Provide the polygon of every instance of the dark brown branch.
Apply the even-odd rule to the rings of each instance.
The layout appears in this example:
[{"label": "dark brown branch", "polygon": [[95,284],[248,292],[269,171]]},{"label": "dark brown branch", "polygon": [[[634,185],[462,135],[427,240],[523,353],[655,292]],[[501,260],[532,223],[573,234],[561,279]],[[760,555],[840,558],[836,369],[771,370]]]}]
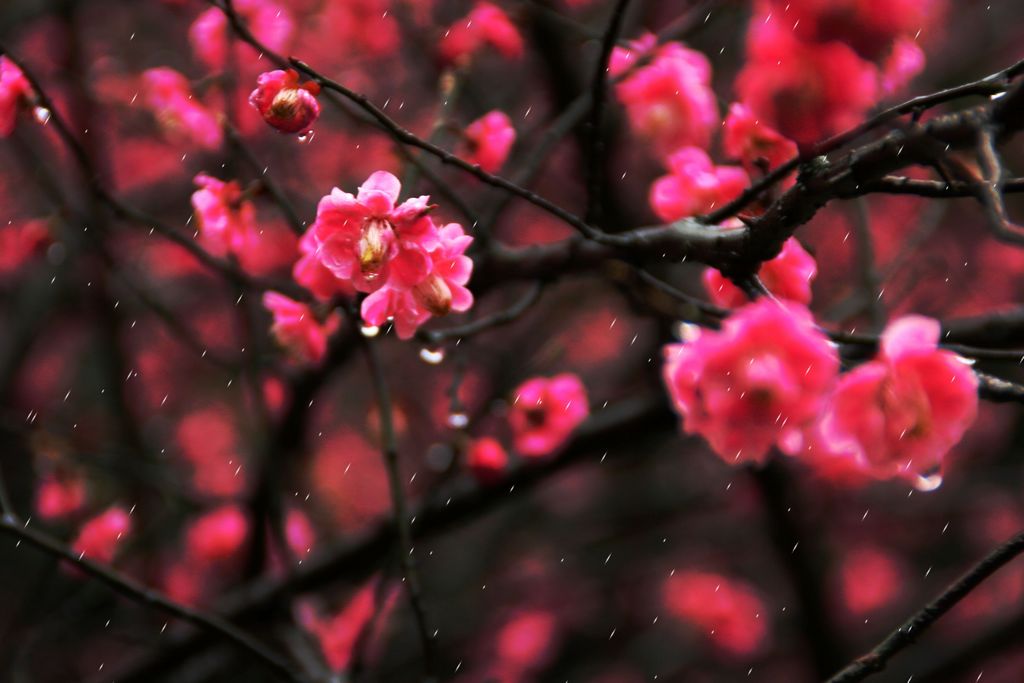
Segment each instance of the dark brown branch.
[{"label": "dark brown branch", "polygon": [[540,298],[543,290],[543,284],[537,283],[530,287],[526,294],[510,307],[460,326],[434,330],[422,330],[417,333],[417,337],[422,341],[435,344],[452,339],[461,339],[488,331],[514,321],[529,310]]},{"label": "dark brown branch", "polygon": [[915,641],[920,635],[989,577],[1024,551],[1024,531],[994,550],[951,585],[940,595],[915,614],[880,643],[870,652],[860,657],[830,679],[828,683],[855,683],[883,670],[890,659]]},{"label": "dark brown branch", "polygon": [[587,207],[585,215],[587,222],[593,223],[601,216],[601,186],[605,169],[605,152],[602,134],[609,66],[609,60],[621,29],[630,0],[617,0],[607,28],[604,33],[592,80],[591,91],[591,102],[588,125],[588,142],[586,152],[586,169]]},{"label": "dark brown branch", "polygon": [[[865,194],[888,194],[911,195],[929,198],[959,198],[976,197],[978,193],[976,187],[969,183],[958,181],[951,182],[915,179],[902,176],[886,176],[877,180],[862,185],[853,196],[861,196]],[[1002,188],[1004,193],[1015,193],[1024,192],[1024,178],[1014,178],[1006,181]]]},{"label": "dark brown branch", "polygon": [[231,644],[249,657],[253,658],[278,675],[281,679],[298,683],[307,683],[307,679],[294,671],[290,663],[281,656],[222,618],[176,603],[157,591],[146,587],[112,569],[103,566],[74,553],[57,540],[44,533],[35,530],[8,513],[0,521],[0,532],[33,546],[51,556],[66,561],[82,572],[103,583],[119,594],[133,601],[156,609],[172,617],[180,619],[197,627],[207,634]]}]

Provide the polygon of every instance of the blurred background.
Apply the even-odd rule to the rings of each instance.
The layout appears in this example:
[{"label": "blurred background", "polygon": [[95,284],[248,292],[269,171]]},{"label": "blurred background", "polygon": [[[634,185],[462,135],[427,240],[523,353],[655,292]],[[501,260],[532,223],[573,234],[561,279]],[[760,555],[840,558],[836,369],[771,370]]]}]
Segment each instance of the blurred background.
[{"label": "blurred background", "polygon": [[[904,483],[825,478],[780,455],[763,469],[732,468],[680,429],[661,388],[659,355],[689,311],[643,283],[622,263],[585,273],[547,273],[539,301],[509,325],[439,347],[400,341],[383,329],[378,341],[393,396],[402,477],[414,510],[415,551],[442,681],[819,681],[874,645],[992,547],[1024,528],[1019,407],[983,403],[978,421],[949,458],[938,490],[922,493]],[[0,465],[17,513],[70,544],[87,521],[114,507],[130,511],[131,528],[112,562],[117,569],[181,602],[222,613],[312,670],[332,669],[344,680],[419,681],[423,661],[389,523],[391,506],[378,438],[380,415],[354,326],[345,321],[321,367],[301,366],[275,348],[259,294],[209,272],[185,250],[99,206],[44,112],[33,111],[0,146]],[[202,171],[246,185],[269,175],[306,223],[333,186],[351,191],[379,168],[403,178],[403,197],[431,193],[438,217],[471,227],[475,215],[494,239],[512,247],[555,242],[573,234],[551,216],[424,156],[418,171],[389,137],[327,101],[311,136],[278,136],[245,102],[258,74],[272,67],[251,48],[231,41],[222,68],[211,68],[206,42],[189,31],[210,5],[196,0],[4,1],[0,6],[0,42],[32,70],[86,149],[105,187],[124,202],[190,236],[192,178]],[[279,49],[367,96],[408,129],[457,150],[464,127],[493,108],[507,112],[518,135],[504,172],[576,212],[585,202],[584,126],[576,125],[539,162],[532,157],[552,123],[587,88],[612,3],[595,0],[500,1],[525,42],[517,61],[488,50],[459,72],[455,93],[444,106],[438,40],[474,6],[461,0],[277,0],[293,22]],[[830,204],[796,234],[819,262],[812,311],[837,329],[877,331],[885,318],[913,311],[950,321],[1016,307],[1024,290],[1024,252],[992,239],[977,201],[873,196]],[[0,680],[21,683],[275,681],[252,657],[116,593],[10,537],[0,537]],[[879,681],[1019,681],[1024,667],[1024,564],[1002,569],[890,665]],[[512,469],[506,481],[480,487],[464,463],[471,438],[489,436],[509,445],[507,417],[514,388],[530,377],[576,372],[586,386],[593,418],[565,452],[536,469]],[[920,40],[927,66],[892,102],[980,78],[1023,57],[1024,6],[1013,0],[941,2]],[[635,1],[625,19],[623,40],[662,30],[708,56],[721,115],[736,98],[733,81],[744,66],[753,3]],[[665,167],[629,130],[622,107],[609,98],[605,135],[604,224],[617,231],[658,222],[646,198]],[[255,163],[227,138],[210,144],[191,138],[148,105],[141,73],[164,65],[186,74],[201,106],[227,116]],[[285,214],[263,193],[254,199],[263,240],[240,263],[253,276],[287,278],[299,252]],[[482,266],[474,275],[477,305],[468,317],[431,323],[437,330],[513,306],[534,284],[491,280]],[[658,276],[702,298],[701,265],[656,268]],[[862,245],[872,249],[881,299],[865,294]],[[1002,149],[1013,177],[1024,171],[1020,139]],[[1021,379],[1018,363],[978,366],[1003,377]],[[438,192],[438,179],[457,192],[468,213]],[[978,340],[977,345],[1021,345],[1013,338]],[[1010,215],[1021,215],[1021,200],[1007,196]]]}]

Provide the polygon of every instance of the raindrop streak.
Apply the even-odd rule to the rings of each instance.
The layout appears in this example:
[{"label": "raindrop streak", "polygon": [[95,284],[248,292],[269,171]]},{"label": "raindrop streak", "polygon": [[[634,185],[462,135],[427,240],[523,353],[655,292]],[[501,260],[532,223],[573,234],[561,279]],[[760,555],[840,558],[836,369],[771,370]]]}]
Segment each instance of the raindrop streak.
[{"label": "raindrop streak", "polygon": [[943,481],[941,474],[936,473],[928,476],[918,475],[913,484],[914,489],[924,492],[934,491],[940,487]]},{"label": "raindrop streak", "polygon": [[419,355],[423,361],[431,365],[438,365],[444,360],[445,356],[444,350],[442,348],[432,349],[424,347],[420,350]]},{"label": "raindrop streak", "polygon": [[312,142],[315,132],[311,130],[305,132],[298,135],[296,139],[301,144]]}]

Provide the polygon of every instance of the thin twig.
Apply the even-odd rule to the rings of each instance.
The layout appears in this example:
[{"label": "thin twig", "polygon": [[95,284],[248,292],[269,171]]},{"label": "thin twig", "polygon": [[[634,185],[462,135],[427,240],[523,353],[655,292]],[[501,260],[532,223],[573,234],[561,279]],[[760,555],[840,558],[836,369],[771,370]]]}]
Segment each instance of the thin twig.
[{"label": "thin twig", "polygon": [[540,299],[544,286],[540,283],[534,283],[524,296],[510,307],[460,326],[436,330],[420,330],[416,336],[424,342],[436,344],[451,339],[462,339],[491,330],[514,321],[531,308]]},{"label": "thin twig", "polygon": [[390,494],[397,532],[400,557],[407,590],[423,652],[426,680],[433,680],[435,658],[433,637],[430,630],[422,596],[420,580],[414,556],[411,522],[399,467],[396,437],[394,431],[390,392],[375,343],[361,336],[377,399],[380,425],[381,450],[388,477]]},{"label": "thin twig", "polygon": [[890,659],[915,641],[920,635],[995,572],[1024,551],[1024,531],[994,550],[969,570],[935,599],[911,617],[867,654],[860,657],[831,678],[828,683],[853,683],[864,679],[884,669]]}]

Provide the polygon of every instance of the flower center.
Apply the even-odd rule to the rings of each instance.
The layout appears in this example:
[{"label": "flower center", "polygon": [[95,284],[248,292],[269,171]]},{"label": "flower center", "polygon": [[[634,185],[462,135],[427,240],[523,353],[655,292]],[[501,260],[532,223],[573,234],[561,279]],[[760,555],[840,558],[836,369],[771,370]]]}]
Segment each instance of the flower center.
[{"label": "flower center", "polygon": [[387,220],[379,218],[369,218],[365,224],[357,246],[360,266],[363,273],[372,272],[378,270],[386,258],[392,229],[391,225]]},{"label": "flower center", "polygon": [[414,292],[417,300],[431,313],[436,316],[445,316],[451,309],[452,297],[451,290],[443,279],[435,274],[432,274],[414,288]]},{"label": "flower center", "polygon": [[300,106],[300,94],[298,89],[294,88],[286,88],[279,91],[272,100],[269,112],[273,117],[283,119],[290,119],[295,117],[298,113]]}]

